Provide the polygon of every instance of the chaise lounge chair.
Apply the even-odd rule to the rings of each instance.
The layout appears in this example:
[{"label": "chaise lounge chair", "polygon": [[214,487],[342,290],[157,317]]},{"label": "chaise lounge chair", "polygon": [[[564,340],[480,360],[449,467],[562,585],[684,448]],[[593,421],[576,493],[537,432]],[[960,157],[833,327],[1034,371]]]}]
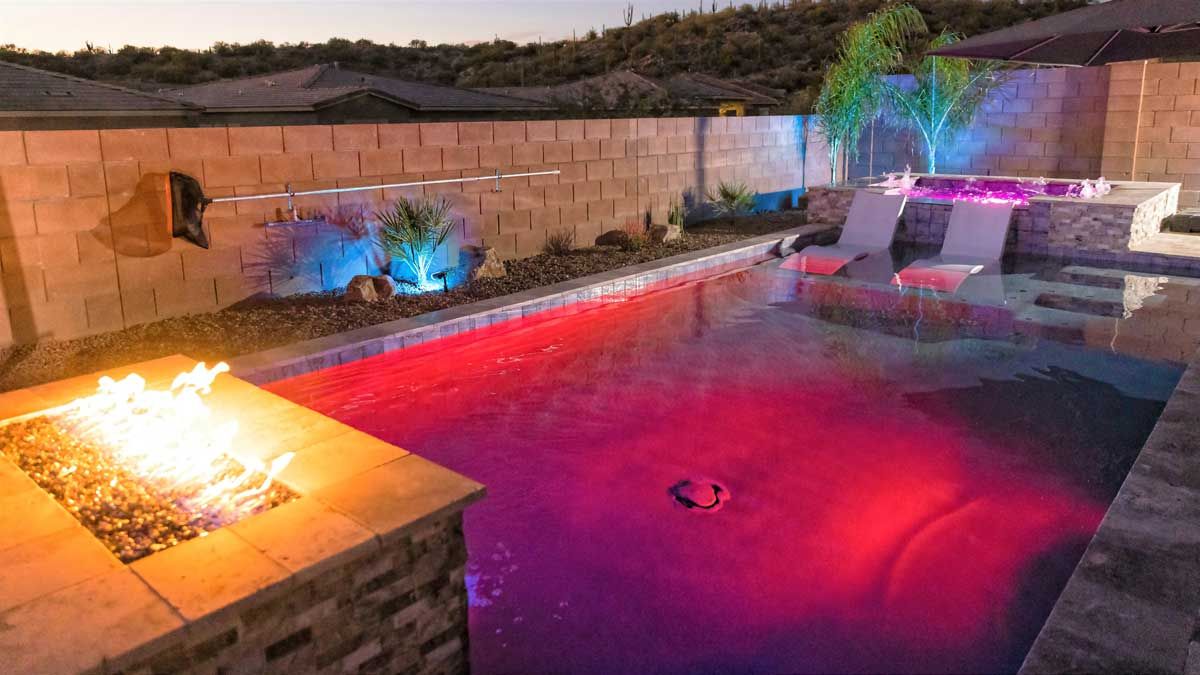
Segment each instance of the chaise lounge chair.
[{"label": "chaise lounge chair", "polygon": [[940,254],[932,258],[917,260],[895,275],[892,281],[893,285],[924,288],[953,293],[971,276],[987,273],[995,277],[999,272],[999,267],[1011,221],[1013,204],[983,204],[956,200]]},{"label": "chaise lounge chair", "polygon": [[887,258],[888,276],[891,270],[889,249],[894,238],[899,218],[904,208],[907,199],[905,195],[876,193],[860,189],[855,194],[841,234],[837,243],[829,246],[812,245],[789,257],[780,267],[786,269],[821,275],[832,275],[850,263],[863,260],[869,257]]}]

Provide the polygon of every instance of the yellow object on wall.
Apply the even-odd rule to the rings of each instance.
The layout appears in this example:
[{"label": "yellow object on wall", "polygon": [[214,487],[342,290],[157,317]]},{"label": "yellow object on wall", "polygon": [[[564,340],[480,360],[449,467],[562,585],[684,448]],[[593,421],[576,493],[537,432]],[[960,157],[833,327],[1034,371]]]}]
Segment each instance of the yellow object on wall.
[{"label": "yellow object on wall", "polygon": [[719,116],[723,117],[736,116],[740,117],[746,115],[745,104],[741,102],[726,102],[719,105]]}]

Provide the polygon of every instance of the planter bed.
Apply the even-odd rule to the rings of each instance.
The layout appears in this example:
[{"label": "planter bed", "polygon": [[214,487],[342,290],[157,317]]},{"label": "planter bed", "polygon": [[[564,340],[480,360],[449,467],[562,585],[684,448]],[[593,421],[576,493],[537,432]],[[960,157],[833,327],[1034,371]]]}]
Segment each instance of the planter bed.
[{"label": "planter bed", "polygon": [[690,226],[682,239],[631,251],[600,247],[580,249],[564,256],[542,255],[505,262],[508,276],[498,279],[482,279],[443,293],[399,296],[379,303],[344,303],[339,292],[314,293],[244,302],[217,312],[183,316],[83,338],[11,347],[0,352],[0,392],[20,388],[139,361],[180,353],[212,362],[469,303],[515,293],[610,270],[713,247],[805,223],[804,211],[781,211],[738,218],[735,223],[712,221]]}]

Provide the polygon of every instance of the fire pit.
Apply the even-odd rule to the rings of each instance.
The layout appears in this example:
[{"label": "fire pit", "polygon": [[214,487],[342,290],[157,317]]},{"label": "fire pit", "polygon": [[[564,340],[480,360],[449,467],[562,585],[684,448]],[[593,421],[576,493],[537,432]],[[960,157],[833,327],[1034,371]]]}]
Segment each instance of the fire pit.
[{"label": "fire pit", "polygon": [[184,357],[170,357],[99,376],[88,376],[0,395],[0,485],[0,652],[5,655],[5,672],[239,672],[278,673],[466,671],[466,546],[462,531],[462,509],[483,495],[482,486],[403,450],[228,375],[223,367],[208,368]]},{"label": "fire pit", "polygon": [[98,391],[58,409],[0,425],[0,452],[24,470],[37,484],[52,495],[123,562],[128,563],[296,498],[296,493],[272,480],[291,460],[295,453],[280,454],[268,467],[255,458],[239,458],[233,451],[237,422],[213,423],[201,397],[210,393],[212,381],[229,367],[222,362],[210,370],[201,362],[192,371],[179,374],[168,389],[147,389],[145,379],[133,373],[118,381],[106,376],[100,379]]}]

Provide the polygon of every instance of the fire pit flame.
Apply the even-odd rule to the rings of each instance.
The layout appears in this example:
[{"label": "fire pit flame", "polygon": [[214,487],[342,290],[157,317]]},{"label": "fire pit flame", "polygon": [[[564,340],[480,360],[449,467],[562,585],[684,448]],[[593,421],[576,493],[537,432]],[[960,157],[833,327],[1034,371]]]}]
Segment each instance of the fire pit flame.
[{"label": "fire pit flame", "polygon": [[[97,393],[74,401],[62,411],[62,418],[73,433],[107,450],[114,460],[167,493],[180,494],[183,508],[207,514],[218,522],[232,522],[263,506],[263,499],[277,474],[285,468],[295,453],[280,455],[268,465],[254,457],[240,457],[232,451],[238,426],[233,420],[215,425],[202,396],[209,394],[215,377],[230,369],[223,361],[210,369],[200,362],[192,371],[179,374],[167,390],[148,389],[143,377],[133,373],[120,380],[102,376]],[[241,470],[230,470],[230,460],[241,466]]]}]

